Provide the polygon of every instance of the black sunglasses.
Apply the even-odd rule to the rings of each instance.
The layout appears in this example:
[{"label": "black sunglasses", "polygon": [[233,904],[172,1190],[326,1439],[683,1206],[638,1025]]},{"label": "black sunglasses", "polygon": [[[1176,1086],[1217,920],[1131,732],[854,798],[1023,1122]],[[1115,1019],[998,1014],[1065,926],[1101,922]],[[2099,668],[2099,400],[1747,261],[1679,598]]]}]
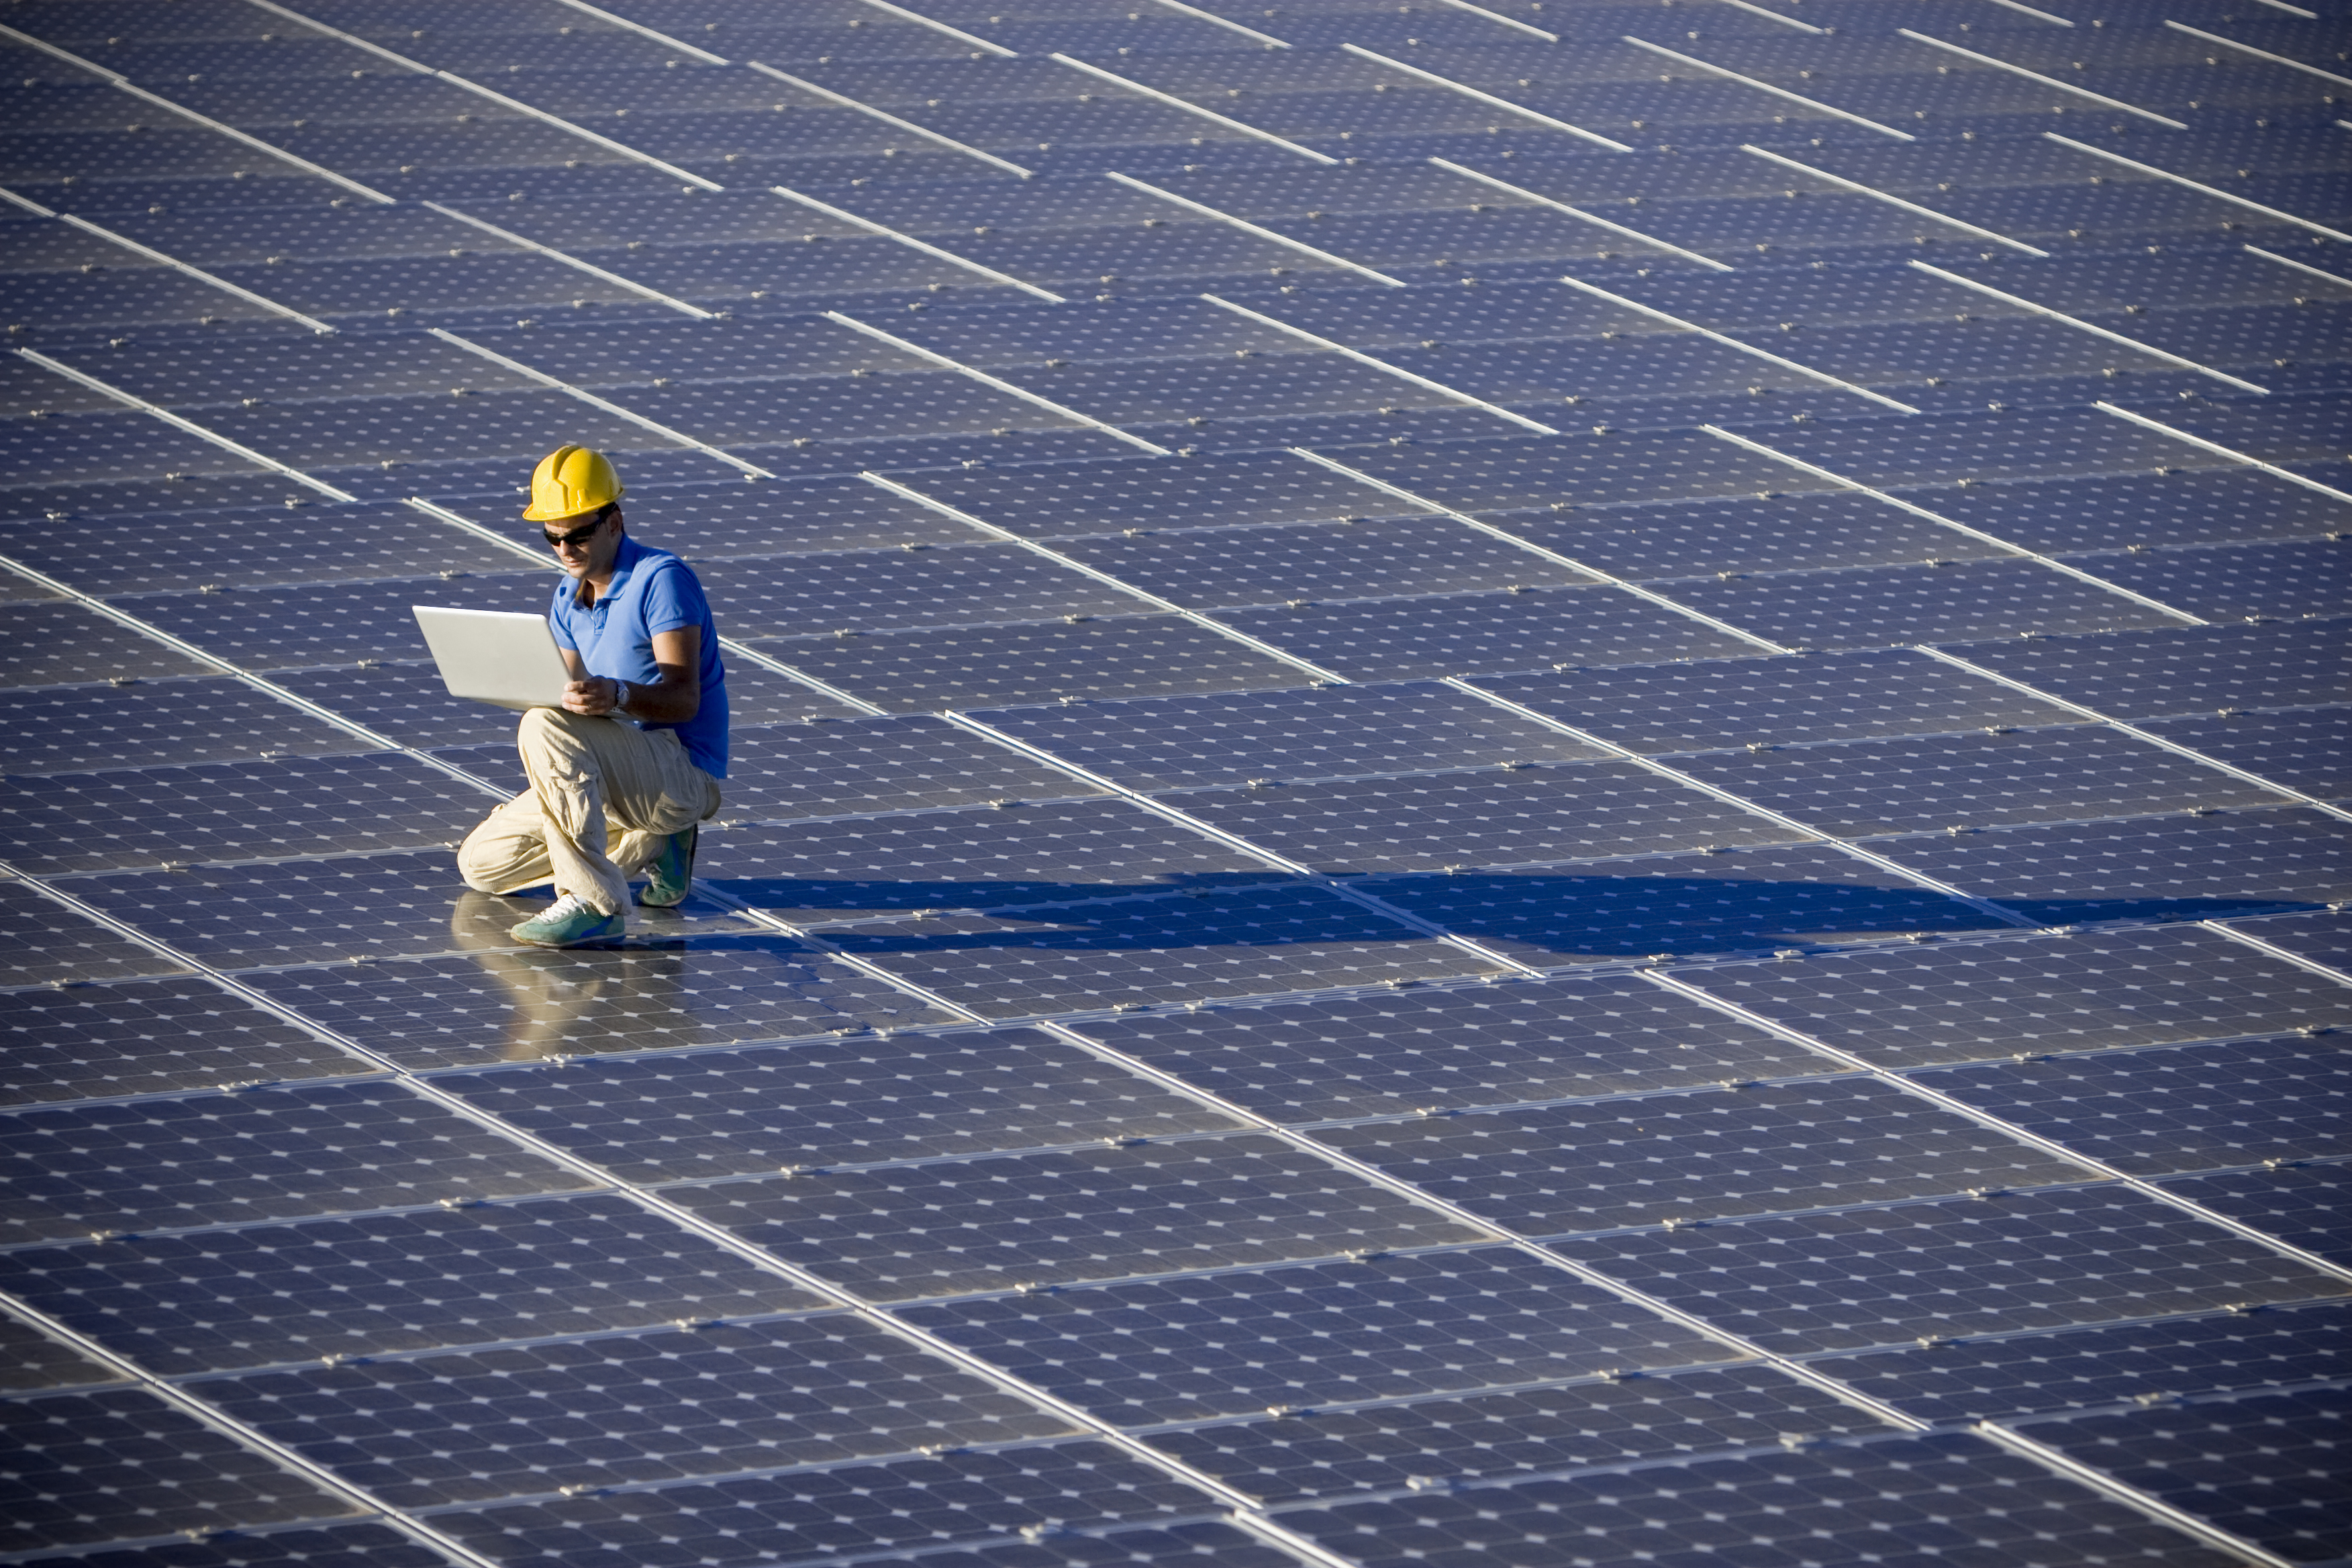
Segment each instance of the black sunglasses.
[{"label": "black sunglasses", "polygon": [[582,544],[587,542],[603,525],[610,514],[601,512],[595,520],[561,534],[542,531],[542,537],[551,547]]}]

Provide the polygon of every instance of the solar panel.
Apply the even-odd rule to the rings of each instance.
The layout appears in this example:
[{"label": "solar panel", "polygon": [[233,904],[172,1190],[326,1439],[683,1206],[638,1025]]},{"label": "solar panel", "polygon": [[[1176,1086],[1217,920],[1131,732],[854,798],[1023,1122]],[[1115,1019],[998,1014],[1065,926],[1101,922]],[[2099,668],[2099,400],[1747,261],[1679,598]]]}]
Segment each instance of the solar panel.
[{"label": "solar panel", "polygon": [[[2336,8],[1981,0],[649,0],[168,6],[19,0],[0,39],[16,80],[0,197],[0,1380],[7,1562],[487,1568],[1762,1563],[2334,1563],[2352,1553],[2340,1433],[2352,1384],[2352,979],[2346,137]],[[500,799],[539,799],[508,712],[447,697],[407,606],[541,611],[561,578],[520,520],[531,464],[563,443],[613,456],[631,534],[688,563],[712,603],[731,715],[730,763],[685,899],[572,949],[520,941],[556,889],[467,887],[453,851]]]}]

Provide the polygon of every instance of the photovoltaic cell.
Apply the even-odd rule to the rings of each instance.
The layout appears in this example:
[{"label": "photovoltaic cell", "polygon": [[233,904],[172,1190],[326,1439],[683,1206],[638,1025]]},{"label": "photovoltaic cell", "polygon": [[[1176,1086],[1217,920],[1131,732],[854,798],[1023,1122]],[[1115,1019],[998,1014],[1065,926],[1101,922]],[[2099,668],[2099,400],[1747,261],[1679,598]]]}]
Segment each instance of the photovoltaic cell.
[{"label": "photovoltaic cell", "polygon": [[2121,1413],[2072,1415],[2034,1422],[2030,1433],[2246,1539],[2308,1561],[2352,1543],[2343,1519],[2348,1494],[2340,1462],[2346,1417],[2352,1400],[2341,1388],[2257,1394]]},{"label": "photovoltaic cell", "polygon": [[2050,1058],[1919,1075],[1919,1079],[2003,1120],[2137,1174],[2160,1174],[2214,1166],[2242,1166],[2352,1154],[2345,1123],[2352,1100],[2352,1066],[2328,1040],[2293,1037],[2229,1044]]},{"label": "photovoltaic cell", "polygon": [[2289,954],[2341,972],[2352,973],[2352,923],[2344,919],[2342,911],[2332,910],[2242,921],[2231,928],[2263,943],[2284,950]]},{"label": "photovoltaic cell", "polygon": [[[1270,1406],[1454,1393],[1627,1368],[1733,1359],[1727,1349],[1517,1251],[1478,1249],[1403,1255],[1061,1290],[1041,1297],[999,1297],[910,1310],[911,1320],[1123,1425],[1256,1414]],[[1171,1435],[1160,1440],[1180,1455],[1206,1446]],[[1139,1363],[1129,1347],[1141,1340],[1155,1352]]]},{"label": "photovoltaic cell", "polygon": [[267,1459],[144,1390],[122,1389],[52,1394],[44,1398],[0,1402],[11,1429],[13,1484],[26,1494],[1,1538],[11,1552],[58,1551],[115,1541],[347,1516],[354,1510],[347,1501]]},{"label": "photovoltaic cell", "polygon": [[673,1189],[673,1197],[695,1214],[873,1299],[901,1300],[1307,1258],[1334,1257],[1347,1250],[1479,1240],[1482,1234],[1262,1133],[1214,1139],[930,1163],[868,1170],[825,1171]]},{"label": "photovoltaic cell", "polygon": [[[584,1180],[395,1085],[270,1086],[235,1092],[93,1106],[26,1108],[13,1112],[0,1129],[14,1175],[5,1224],[13,1240],[65,1239],[93,1232],[194,1226],[394,1206],[415,1206],[578,1189]],[[150,1170],[127,1170],[112,1155],[122,1147],[154,1151]]]},{"label": "photovoltaic cell", "polygon": [[0,814],[0,853],[30,870],[69,871],[205,861],[277,859],[352,849],[393,849],[456,843],[482,809],[484,792],[408,756],[380,752],[363,756],[246,761],[88,773],[62,773],[16,782]]},{"label": "photovoltaic cell", "polygon": [[2223,708],[2266,709],[2338,703],[2352,699],[2352,673],[2327,627],[2284,623],[2124,633],[2103,638],[2057,638],[1954,648],[1950,652],[2003,676],[2115,717],[2132,720],[2210,713]]},{"label": "photovoltaic cell", "polygon": [[299,755],[332,755],[373,750],[371,743],[236,681],[222,679],[142,680],[123,688],[57,687],[15,693],[0,700],[11,716],[14,735],[6,773],[18,777]]},{"label": "photovoltaic cell", "polygon": [[[740,1562],[745,1536],[769,1552],[808,1556],[852,1546],[877,1563],[895,1549],[960,1548],[1010,1565],[1038,1554],[1022,1531],[1033,1531],[1056,1556],[1068,1542],[1054,1532],[1213,1517],[1217,1507],[1207,1495],[1103,1442],[1070,1441],[1014,1448],[958,1451],[883,1464],[818,1468],[794,1474],[732,1478],[641,1490],[616,1489],[573,1498],[536,1498],[435,1517],[459,1540],[509,1562],[548,1568],[569,1562],[602,1563],[614,1543],[658,1531],[702,1555]],[[1108,1536],[1154,1552],[1171,1544],[1159,1531]],[[1267,1568],[1268,1559],[1246,1548],[1230,1560],[1247,1568]],[[1062,1558],[1078,1563],[1118,1562],[1115,1547],[1097,1557]],[[1202,1540],[1223,1552],[1234,1531]],[[1179,1525],[1174,1546],[1188,1545],[1192,1527]]]},{"label": "photovoltaic cell", "polygon": [[1605,588],[1569,586],[1440,597],[1300,602],[1284,608],[1226,611],[1220,619],[1284,651],[1353,680],[1384,681],[1536,669],[1559,665],[1601,667],[1734,656],[1753,651],[1753,645],[1706,624]]},{"label": "photovoltaic cell", "polygon": [[689,939],[677,936],[674,923],[648,918],[641,944],[559,956],[512,943],[507,928],[542,906],[469,892],[460,894],[442,945],[460,950],[444,956],[392,962],[352,962],[249,973],[244,981],[284,1006],[407,1068],[476,1067],[600,1053],[655,1051],[942,1022],[950,1016],[935,1006],[787,938],[727,924]]},{"label": "photovoltaic cell", "polygon": [[1813,1363],[1843,1380],[1930,1420],[1998,1419],[2040,1412],[2178,1399],[2339,1375],[2348,1352],[2347,1304],[2340,1301],[2265,1309],[2251,1314],[2232,1312],[2006,1338],[1967,1340],[1824,1359]]},{"label": "photovoltaic cell", "polygon": [[186,973],[187,965],[121,931],[26,888],[0,883],[0,952],[6,955],[10,973],[20,985],[43,984],[62,987],[83,983],[136,976]]},{"label": "photovoltaic cell", "polygon": [[1016,1029],[943,1036],[900,1034],[811,1047],[698,1053],[680,1058],[634,1058],[563,1067],[552,1082],[543,1071],[504,1071],[436,1079],[447,1090],[632,1180],[648,1182],[769,1173],[784,1164],[877,1162],[1235,1128],[1234,1119],[1133,1076],[1043,1030]]},{"label": "photovoltaic cell", "polygon": [[827,928],[826,942],[947,1000],[992,1018],[1018,1018],[1058,1011],[1174,1004],[1307,989],[1410,983],[1484,972],[1492,964],[1400,922],[1314,888],[1276,886],[1027,908],[992,916],[934,915]]},{"label": "photovoltaic cell", "polygon": [[[1865,1500],[1897,1514],[1902,1537],[1983,1544],[2008,1562],[2056,1568],[2072,1563],[2172,1563],[2214,1568],[2229,1559],[2089,1490],[2034,1467],[1970,1434],[1831,1444],[1816,1451],[1694,1459],[1622,1473],[1530,1480],[1286,1510],[1282,1521],[1357,1561],[1384,1568],[1444,1552],[1470,1559],[1553,1545],[1612,1565],[1680,1555],[1733,1542],[1744,1552],[1816,1552],[1819,1536],[1832,1535],[1836,1563],[1867,1561],[1846,1553],[1833,1538]],[[1607,1556],[1591,1556],[1587,1543],[1595,1533],[1605,1537]]]},{"label": "photovoltaic cell", "polygon": [[1835,1070],[1822,1058],[1652,984],[1622,977],[1560,977],[1539,981],[1210,1008],[1199,1012],[1085,1021],[1080,1032],[1262,1115],[1298,1122],[1395,1114],[1424,1108],[1453,1108],[1690,1087],[1731,1077],[1790,1077]]},{"label": "photovoltaic cell", "polygon": [[1789,1352],[1850,1350],[1935,1338],[2066,1326],[2342,1296],[2345,1282],[2148,1198],[2111,1185],[2054,1194],[2022,1193],[1856,1213],[1774,1218],[1554,1244],[1559,1250],[1770,1350]]},{"label": "photovoltaic cell", "polygon": [[1679,602],[1790,647],[1871,647],[1918,643],[1972,642],[1981,638],[2116,631],[2179,624],[2181,616],[2021,560],[1965,561],[1951,563],[1856,568],[1809,574],[1775,574],[1674,584]]},{"label": "photovoltaic cell", "polygon": [[1160,799],[1227,832],[1320,870],[1342,874],[1511,864],[1725,845],[1788,841],[1801,834],[1626,763],[1523,763],[1490,773],[1414,773],[1392,778],[1167,794]]},{"label": "photovoltaic cell", "polygon": [[1839,837],[1863,837],[1907,831],[2007,826],[2025,822],[2150,816],[2158,813],[2283,804],[2284,796],[2112,730],[2079,727],[2059,730],[1769,748],[1760,752],[1704,753],[1677,759],[1676,765],[1703,781]]},{"label": "photovoltaic cell", "polygon": [[1270,1503],[1366,1491],[1405,1492],[1415,1479],[1443,1475],[1486,1479],[1677,1458],[1717,1448],[1769,1447],[1788,1436],[1810,1439],[1877,1429],[1875,1420],[1803,1384],[1759,1368],[1730,1368],[1634,1375],[1557,1387],[1481,1393],[1358,1410],[1317,1410],[1307,1420],[1267,1418],[1154,1434],[1151,1443]]},{"label": "photovoltaic cell", "polygon": [[713,885],[733,899],[803,921],[824,921],[914,910],[1003,908],[1262,882],[1281,875],[1258,859],[1117,798],[1003,805],[730,828],[709,836],[699,862]]},{"label": "photovoltaic cell", "polygon": [[2021,914],[2053,923],[2115,919],[2232,916],[2273,907],[2330,901],[2352,896],[2352,867],[2346,864],[2344,822],[2309,808],[2225,811],[2191,819],[2151,818],[2038,826],[1884,841],[1876,847],[1891,858],[1979,896],[1997,899]]},{"label": "photovoltaic cell", "polygon": [[1365,880],[1360,890],[1535,967],[1613,960],[1658,961],[1682,955],[1799,956],[1789,944],[1844,943],[2007,928],[2000,917],[1831,846],[1801,843],[1746,847]]},{"label": "photovoltaic cell", "polygon": [[1019,740],[1130,788],[1148,791],[1268,777],[1286,781],[1445,769],[1469,763],[1578,759],[1600,755],[1596,749],[1465,693],[1433,683],[1399,683],[1312,689],[991,710],[974,716]]},{"label": "photovoltaic cell", "polygon": [[0,1095],[13,1104],[205,1088],[261,1079],[283,1079],[366,1071],[362,1061],[204,980],[172,979],[126,984],[0,992],[0,1027],[8,1042]]},{"label": "photovoltaic cell", "polygon": [[[728,1318],[823,1309],[823,1298],[609,1194],[247,1226],[28,1250],[15,1254],[11,1267],[25,1298],[117,1352],[173,1374],[229,1370],[341,1357],[401,1354],[488,1342],[656,1329],[685,1317]],[[301,1288],[289,1290],[278,1269],[291,1270]]]},{"label": "photovoltaic cell", "polygon": [[2161,721],[2149,727],[2152,732],[2169,742],[2304,794],[2335,800],[2352,793],[2352,775],[2347,775],[2343,760],[2352,746],[2352,707]]},{"label": "photovoltaic cell", "polygon": [[2352,1170],[2341,1163],[2286,1162],[2279,1169],[2179,1178],[2167,1183],[2168,1188],[2236,1221],[2254,1226],[2289,1244],[2343,1267],[2352,1257],[2352,1235],[2347,1235],[2344,1218],[2347,1188],[2352,1188]]},{"label": "photovoltaic cell", "polygon": [[1887,1066],[1925,1066],[2032,1052],[2245,1037],[2332,1026],[2352,1016],[2352,987],[2194,928],[2071,934],[2062,943],[2026,940],[1956,943],[1919,951],[1820,956],[1788,964],[1728,966],[1691,973],[1686,978],[1710,994]]},{"label": "photovoltaic cell", "polygon": [[[907,1452],[920,1445],[1062,1436],[1068,1424],[971,1376],[938,1365],[901,1339],[857,1318],[824,1317],[365,1362],[347,1367],[255,1373],[207,1381],[207,1394],[313,1458],[351,1475],[398,1506],[436,1505],[557,1491],[564,1486],[641,1482]],[[520,1381],[531,1393],[486,1420],[484,1406]],[[634,1418],[616,1422],[614,1405],[635,1406]]]},{"label": "photovoltaic cell", "polygon": [[1652,753],[1706,751],[1731,745],[1776,744],[1943,733],[1995,727],[2042,727],[2078,721],[2074,714],[1904,648],[1769,659],[1707,660],[1687,665],[1484,679],[1479,686],[1633,751]]},{"label": "photovoltaic cell", "polygon": [[934,711],[1095,697],[1125,697],[1302,685],[1307,678],[1295,668],[1193,624],[1162,616],[1125,616],[1114,618],[1013,626],[902,632],[824,640],[767,640],[754,645],[761,652],[864,700],[894,712]]}]

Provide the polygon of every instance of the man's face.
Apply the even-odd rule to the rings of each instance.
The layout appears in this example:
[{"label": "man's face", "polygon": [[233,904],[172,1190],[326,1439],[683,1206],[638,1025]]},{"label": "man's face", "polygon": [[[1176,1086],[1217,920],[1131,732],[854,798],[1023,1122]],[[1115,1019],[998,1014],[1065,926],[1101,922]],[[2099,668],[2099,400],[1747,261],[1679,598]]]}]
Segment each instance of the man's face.
[{"label": "man's face", "polygon": [[615,506],[576,515],[542,525],[543,535],[562,569],[574,578],[604,576],[613,565],[624,531],[620,509]]}]

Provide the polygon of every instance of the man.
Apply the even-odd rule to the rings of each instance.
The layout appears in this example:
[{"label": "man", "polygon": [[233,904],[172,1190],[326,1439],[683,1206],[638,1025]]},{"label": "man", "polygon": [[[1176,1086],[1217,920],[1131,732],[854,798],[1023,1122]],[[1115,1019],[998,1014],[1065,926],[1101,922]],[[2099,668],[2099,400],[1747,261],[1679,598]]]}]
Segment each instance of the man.
[{"label": "man", "polygon": [[[681,903],[689,890],[700,821],[717,815],[728,754],[728,703],[715,625],[698,578],[677,556],[641,545],[625,534],[617,474],[603,453],[565,445],[537,465],[524,519],[540,525],[567,578],[554,591],[548,620],[571,674],[560,709],[530,709],[520,721],[517,743],[530,787],[497,809],[460,847],[457,863],[467,887],[502,895],[551,881],[559,897],[550,909],[512,927],[512,938],[535,946],[566,948],[625,936],[631,873],[644,869],[650,879],[638,901],[663,909]],[[622,835],[607,852],[608,826]]]}]

